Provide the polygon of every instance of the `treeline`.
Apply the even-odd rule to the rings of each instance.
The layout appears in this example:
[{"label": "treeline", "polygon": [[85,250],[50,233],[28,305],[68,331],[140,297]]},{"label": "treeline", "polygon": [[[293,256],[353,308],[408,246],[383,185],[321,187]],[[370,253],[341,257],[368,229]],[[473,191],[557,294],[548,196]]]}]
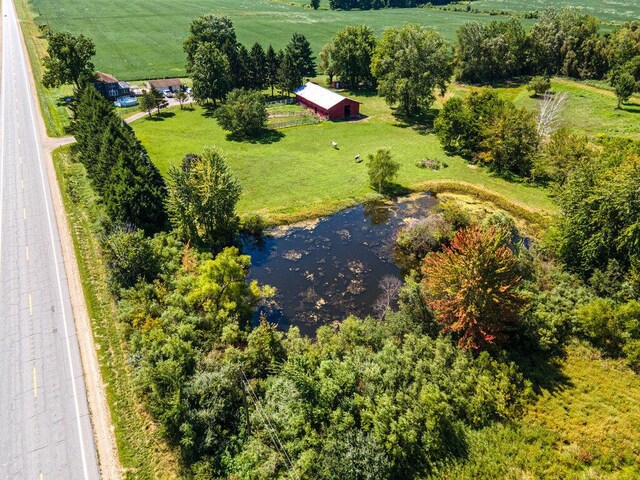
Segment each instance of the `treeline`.
[{"label": "treeline", "polygon": [[193,81],[193,94],[195,99],[201,102],[217,102],[224,99],[232,89],[252,89],[259,90],[270,88],[273,96],[276,87],[284,92],[291,92],[302,84],[304,77],[314,77],[316,68],[315,61],[309,42],[304,35],[295,33],[284,50],[275,51],[271,44],[266,50],[259,43],[255,43],[250,50],[238,42],[232,22],[228,17],[208,14],[194,20],[190,27],[190,34],[184,44],[184,48],[187,58],[186,68]]},{"label": "treeline", "polygon": [[100,195],[112,225],[144,230],[148,234],[165,229],[167,225],[167,217],[164,206],[166,195],[166,186],[160,173],[148,156],[145,149],[136,137],[132,129],[115,113],[113,105],[105,99],[90,85],[78,91],[79,98],[74,106],[74,114],[72,129],[77,142],[73,148],[77,153],[77,157],[84,166],[96,192]]},{"label": "treeline", "polygon": [[333,10],[350,10],[354,9],[365,10],[387,8],[407,8],[416,7],[429,4],[434,5],[442,5],[451,3],[451,0],[328,0],[329,8]]}]

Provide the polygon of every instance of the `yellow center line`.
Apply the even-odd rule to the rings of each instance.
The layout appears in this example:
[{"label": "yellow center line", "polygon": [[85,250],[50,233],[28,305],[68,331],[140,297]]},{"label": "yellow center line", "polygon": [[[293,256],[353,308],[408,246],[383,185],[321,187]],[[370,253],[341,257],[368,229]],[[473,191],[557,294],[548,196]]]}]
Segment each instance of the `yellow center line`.
[{"label": "yellow center line", "polygon": [[23,219],[27,220],[26,219],[26,208],[23,208]]},{"label": "yellow center line", "polygon": [[40,472],[39,479],[40,480],[44,480],[44,477],[42,472]]},{"label": "yellow center line", "polygon": [[29,294],[28,299],[30,315],[32,315],[32,299],[31,294]]},{"label": "yellow center line", "polygon": [[19,163],[22,164],[22,156],[19,156]]},{"label": "yellow center line", "polygon": [[38,397],[37,396],[37,374],[35,366],[33,369],[33,374],[34,392],[34,398]]}]

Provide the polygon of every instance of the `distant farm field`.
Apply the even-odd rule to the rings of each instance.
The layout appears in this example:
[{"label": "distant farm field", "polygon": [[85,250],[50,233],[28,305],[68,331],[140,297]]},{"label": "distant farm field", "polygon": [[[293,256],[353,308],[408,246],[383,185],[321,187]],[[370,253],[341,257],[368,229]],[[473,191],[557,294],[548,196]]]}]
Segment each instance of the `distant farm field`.
[{"label": "distant farm field", "polygon": [[470,3],[472,6],[481,10],[492,10],[522,12],[541,11],[549,7],[559,8],[570,7],[578,7],[583,11],[598,17],[605,22],[624,22],[636,20],[640,19],[640,2],[637,0],[526,0],[478,0]]},{"label": "distant farm field", "polygon": [[[247,45],[258,41],[264,45],[271,43],[277,48],[282,48],[294,32],[305,33],[317,53],[341,27],[353,24],[368,24],[380,34],[384,28],[413,22],[437,29],[451,41],[458,26],[470,21],[492,21],[497,17],[459,12],[447,12],[429,8],[341,12],[322,10],[317,11],[297,5],[291,5],[270,0],[135,0],[112,0],[108,2],[89,0],[30,0],[38,23],[47,23],[55,30],[66,30],[76,34],[81,33],[91,37],[96,42],[97,52],[95,62],[97,69],[109,72],[122,79],[129,80],[180,75],[184,74],[184,59],[182,44],[188,33],[189,25],[193,18],[211,12],[230,16],[234,23],[239,40]],[[321,2],[326,8],[327,0]]]}]

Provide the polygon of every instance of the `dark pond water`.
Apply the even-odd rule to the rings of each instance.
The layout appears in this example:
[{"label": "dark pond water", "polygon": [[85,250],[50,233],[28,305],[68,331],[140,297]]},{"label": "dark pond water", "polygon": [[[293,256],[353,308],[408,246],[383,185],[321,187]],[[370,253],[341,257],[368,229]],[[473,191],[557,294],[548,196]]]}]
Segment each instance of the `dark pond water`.
[{"label": "dark pond water", "polygon": [[293,227],[266,237],[262,245],[246,243],[243,250],[253,258],[249,278],[263,284],[268,284],[278,289],[273,304],[261,308],[271,323],[278,323],[283,330],[292,325],[298,326],[303,334],[313,335],[319,326],[342,320],[350,315],[363,316],[374,313],[373,305],[381,294],[380,281],[387,276],[402,278],[400,267],[394,263],[392,252],[395,232],[411,219],[426,216],[436,202],[434,198],[426,194],[392,204],[372,203],[351,208],[322,219],[310,226]]}]

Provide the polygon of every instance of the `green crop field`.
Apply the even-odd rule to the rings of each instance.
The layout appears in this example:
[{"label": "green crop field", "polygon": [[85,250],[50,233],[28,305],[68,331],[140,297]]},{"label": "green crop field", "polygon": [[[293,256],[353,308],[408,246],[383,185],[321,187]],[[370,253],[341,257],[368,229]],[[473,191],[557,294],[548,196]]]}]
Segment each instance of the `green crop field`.
[{"label": "green crop field", "polygon": [[108,2],[97,2],[90,0],[30,0],[38,23],[47,23],[55,30],[66,30],[76,34],[81,33],[91,37],[96,42],[97,52],[95,62],[97,69],[109,72],[122,79],[131,80],[184,74],[184,59],[182,44],[188,33],[189,25],[193,18],[211,12],[230,16],[234,23],[239,40],[247,45],[258,41],[264,45],[271,43],[277,48],[282,48],[294,32],[304,33],[318,52],[341,27],[352,24],[368,24],[380,34],[384,28],[413,22],[437,29],[450,40],[454,38],[456,29],[464,23],[475,20],[490,21],[497,17],[457,12],[447,12],[435,9],[390,9],[386,10],[341,12],[322,10],[317,11],[297,5],[290,5],[269,0],[135,0],[112,0]]},{"label": "green crop field", "polygon": [[605,22],[624,22],[636,20],[640,19],[640,3],[636,0],[530,0],[526,1],[520,0],[478,0],[471,2],[472,7],[482,10],[492,10],[522,12],[541,11],[549,7],[559,8],[568,7],[578,7],[583,11],[598,17]]}]

